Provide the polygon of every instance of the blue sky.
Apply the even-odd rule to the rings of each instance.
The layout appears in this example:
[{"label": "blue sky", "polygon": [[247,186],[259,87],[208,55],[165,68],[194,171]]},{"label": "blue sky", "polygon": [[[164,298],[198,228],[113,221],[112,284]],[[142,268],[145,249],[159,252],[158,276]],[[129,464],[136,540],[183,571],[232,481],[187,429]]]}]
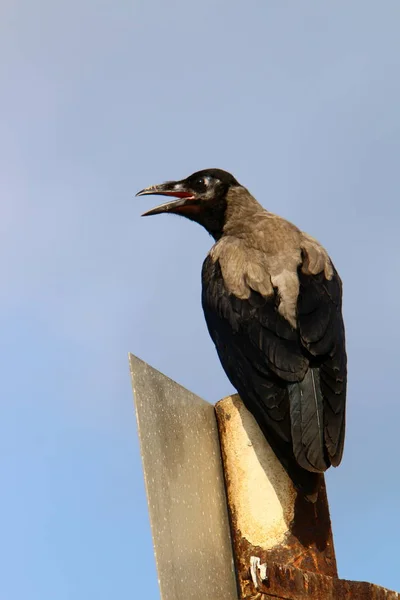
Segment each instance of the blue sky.
[{"label": "blue sky", "polygon": [[0,260],[3,284],[0,299],[0,379],[1,565],[0,598],[6,600],[63,600],[159,598],[126,356],[131,351],[212,403],[231,391],[207,334],[200,305],[200,268],[212,241],[202,229],[177,217],[138,218],[155,200],[133,197],[139,188],[209,167],[229,169],[269,209],[291,220],[325,244],[342,276],[349,362],[348,425],[343,464],[326,475],[340,576],[369,581],[400,590],[398,554],[400,487],[398,474],[400,405],[398,396],[399,266],[400,35],[400,6],[397,0],[323,3],[275,1],[180,0],[104,1],[3,0],[0,10],[0,64],[2,85],[0,121]]}]

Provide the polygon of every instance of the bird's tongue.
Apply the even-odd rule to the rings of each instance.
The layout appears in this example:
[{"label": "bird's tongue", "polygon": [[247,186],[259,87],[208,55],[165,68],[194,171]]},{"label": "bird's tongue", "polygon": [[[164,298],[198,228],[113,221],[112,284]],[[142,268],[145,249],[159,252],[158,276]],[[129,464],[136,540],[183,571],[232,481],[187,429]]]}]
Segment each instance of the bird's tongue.
[{"label": "bird's tongue", "polygon": [[184,191],[174,191],[166,192],[168,191],[164,192],[163,191],[163,195],[168,196],[179,198],[190,198],[194,195],[190,192]]}]

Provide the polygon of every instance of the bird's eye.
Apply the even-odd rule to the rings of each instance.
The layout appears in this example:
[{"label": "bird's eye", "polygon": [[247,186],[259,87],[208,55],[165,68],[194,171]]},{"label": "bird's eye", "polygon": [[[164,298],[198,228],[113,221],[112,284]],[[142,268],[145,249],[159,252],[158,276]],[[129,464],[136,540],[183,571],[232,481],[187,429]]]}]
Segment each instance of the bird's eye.
[{"label": "bird's eye", "polygon": [[193,189],[198,193],[205,193],[207,190],[210,183],[210,178],[206,176],[205,176],[197,175],[199,176],[194,177],[191,182],[192,189]]}]

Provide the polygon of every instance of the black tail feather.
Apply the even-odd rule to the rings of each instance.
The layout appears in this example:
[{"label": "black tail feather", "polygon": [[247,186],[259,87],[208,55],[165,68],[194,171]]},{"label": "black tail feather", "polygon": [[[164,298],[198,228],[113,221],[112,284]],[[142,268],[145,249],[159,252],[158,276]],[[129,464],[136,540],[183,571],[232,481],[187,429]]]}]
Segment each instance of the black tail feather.
[{"label": "black tail feather", "polygon": [[288,386],[290,407],[291,429],[293,451],[298,464],[306,470],[318,473],[324,472],[328,468],[329,464],[326,459],[326,454],[324,446],[324,428],[323,397],[321,391],[319,375],[319,368],[310,368],[302,381]]}]

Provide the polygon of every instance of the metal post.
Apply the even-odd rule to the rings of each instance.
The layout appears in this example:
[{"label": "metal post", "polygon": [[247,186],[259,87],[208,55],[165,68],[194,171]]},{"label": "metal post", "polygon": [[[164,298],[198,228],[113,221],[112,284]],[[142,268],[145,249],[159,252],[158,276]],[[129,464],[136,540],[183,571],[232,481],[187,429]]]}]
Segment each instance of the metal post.
[{"label": "metal post", "polygon": [[[213,407],[130,354],[131,370],[146,486],[162,600],[238,600],[233,555],[240,600],[400,600],[400,594],[369,583],[342,580],[338,578],[326,491],[323,485],[316,505],[306,502],[294,489],[292,483],[260,431],[258,426],[237,395],[223,399]],[[229,512],[232,543],[229,532],[227,505]]]},{"label": "metal post", "polygon": [[162,600],[238,600],[223,475],[216,420],[213,406],[188,391],[134,356],[129,355],[144,472],[159,582]]}]

